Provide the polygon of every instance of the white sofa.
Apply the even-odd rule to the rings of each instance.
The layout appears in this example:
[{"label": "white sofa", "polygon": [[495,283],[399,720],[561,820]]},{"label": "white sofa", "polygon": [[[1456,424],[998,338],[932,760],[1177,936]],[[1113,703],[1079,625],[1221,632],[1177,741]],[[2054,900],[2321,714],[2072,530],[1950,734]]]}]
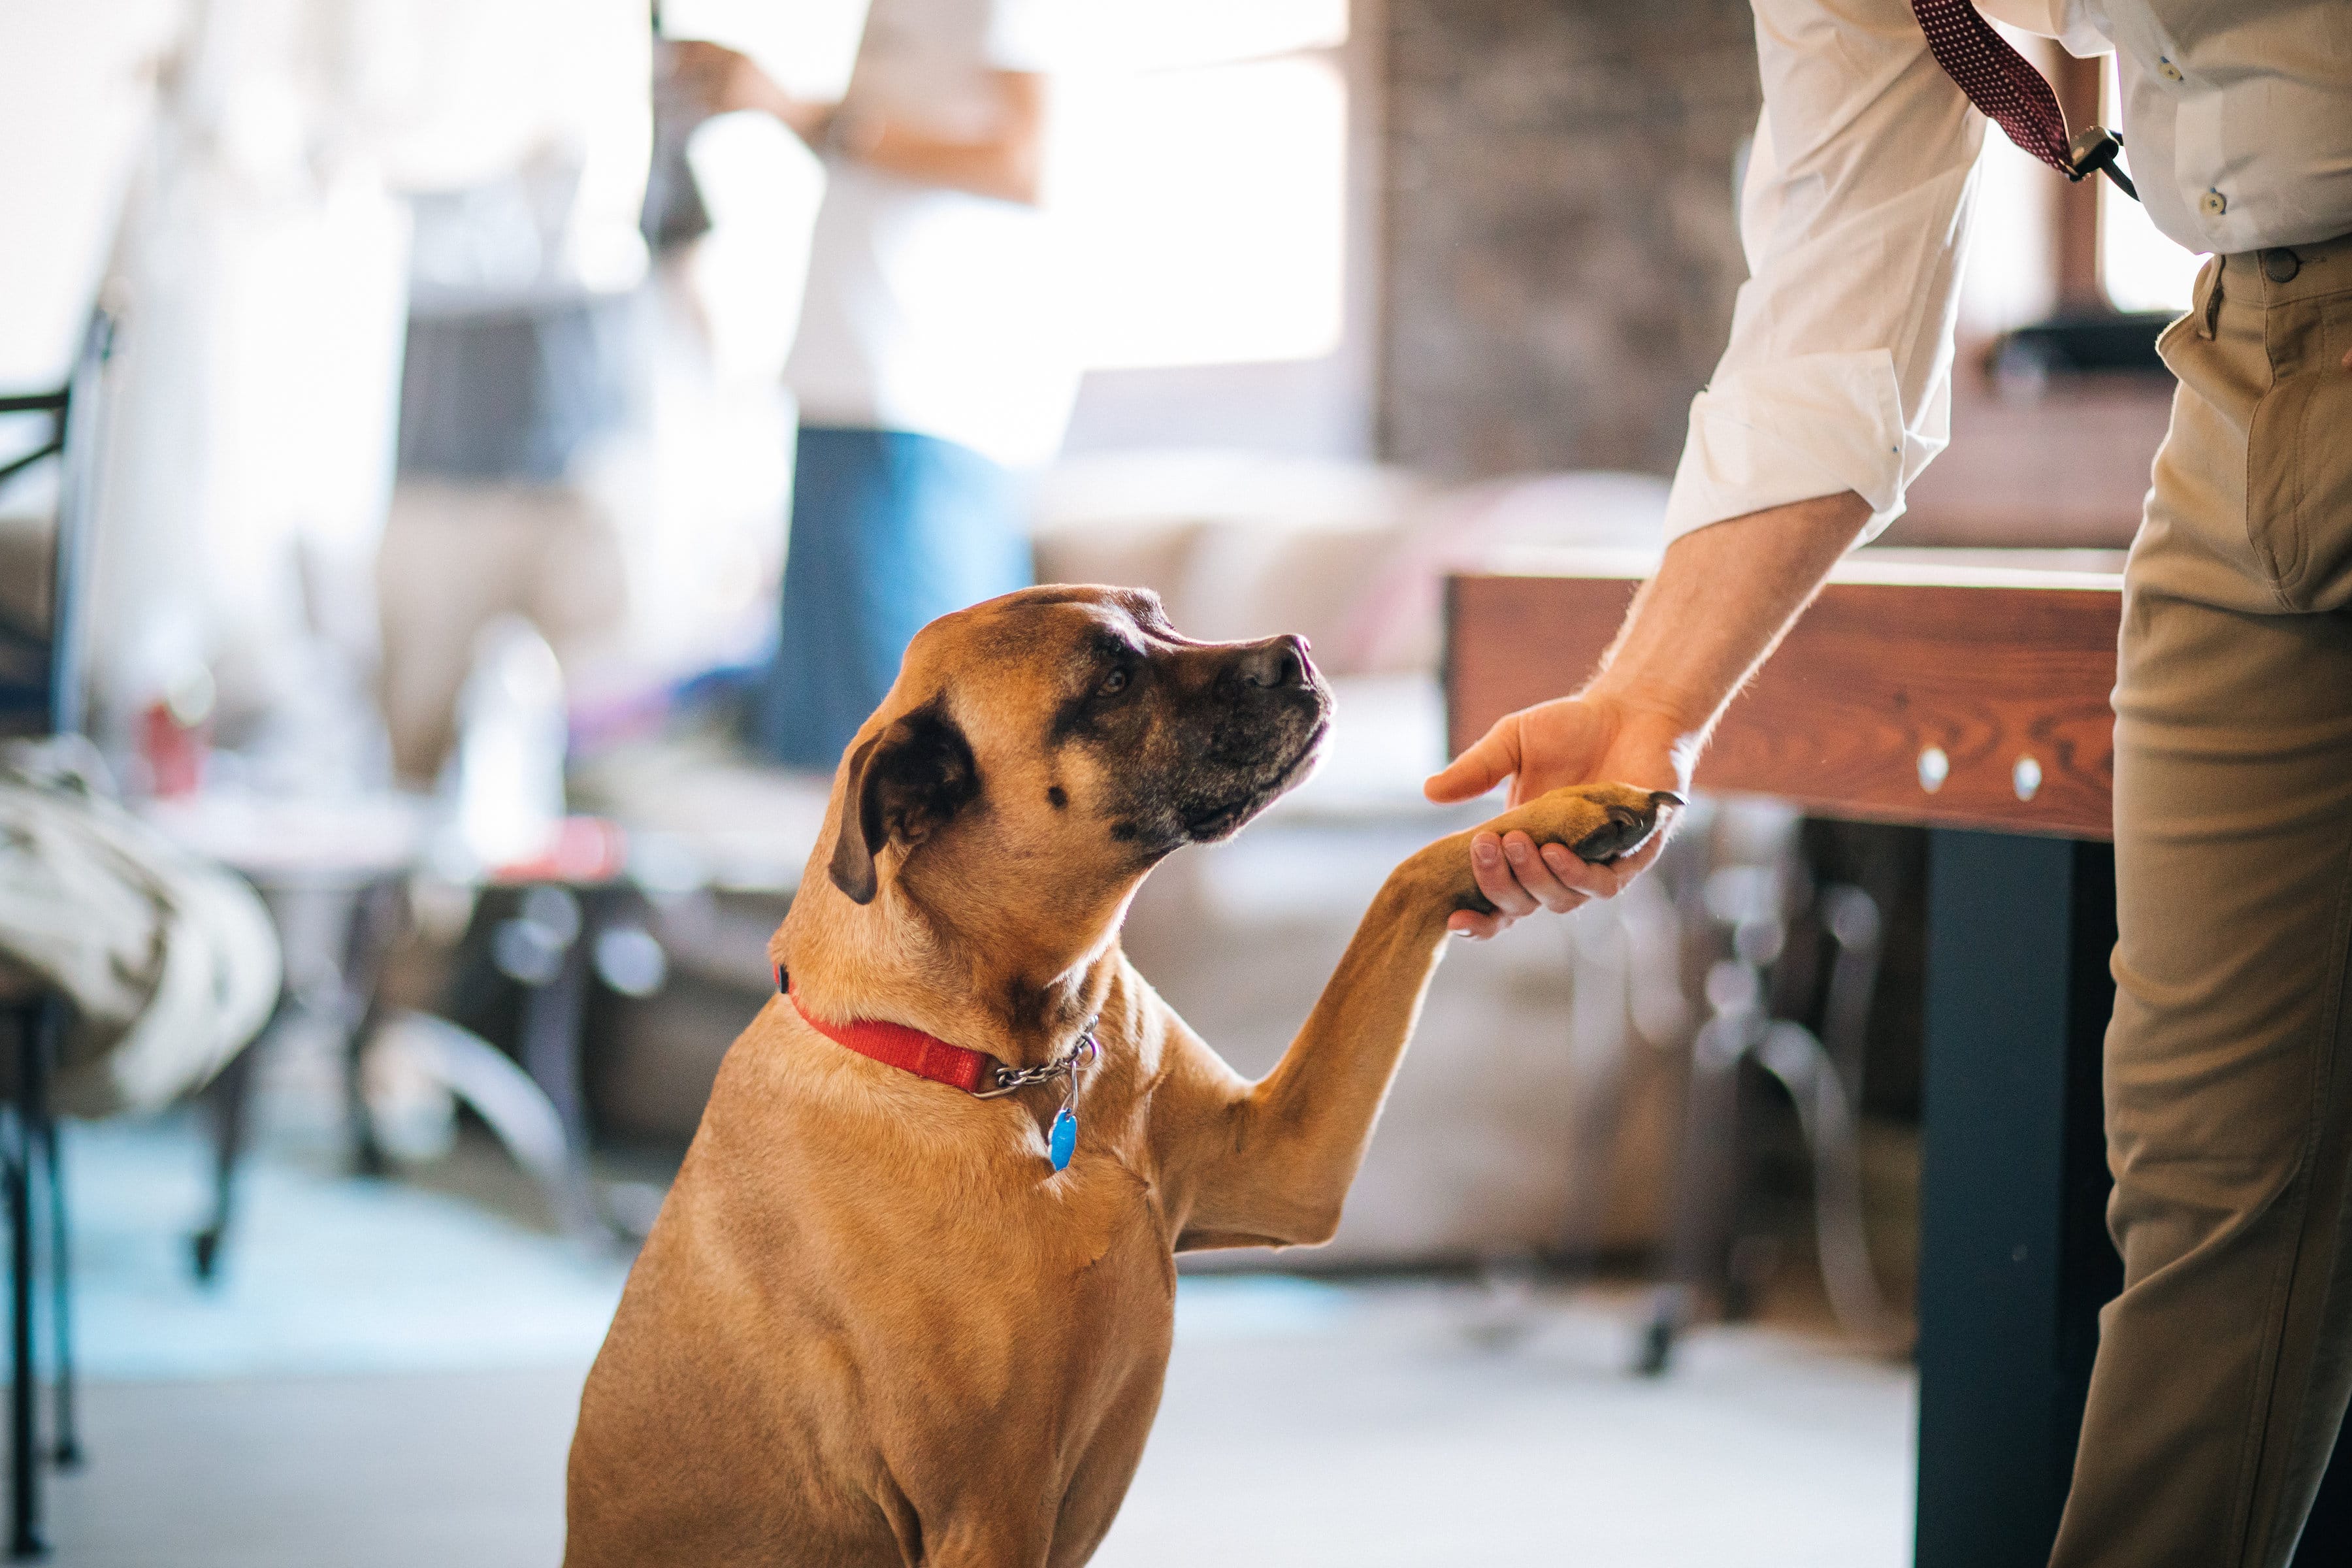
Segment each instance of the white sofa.
[{"label": "white sofa", "polygon": [[[1035,535],[1040,579],[1131,583],[1159,591],[1175,625],[1194,637],[1234,638],[1305,633],[1338,696],[1332,742],[1318,773],[1229,844],[1181,852],[1156,871],[1130,914],[1126,949],[1164,995],[1244,1073],[1271,1067],[1308,1010],[1369,900],[1391,865],[1429,839],[1491,815],[1498,802],[1444,809],[1426,803],[1420,784],[1447,756],[1440,658],[1443,574],[1500,551],[1534,543],[1657,548],[1666,487],[1651,476],[1572,473],[1444,490],[1393,469],[1234,457],[1155,454],[1070,461],[1041,487]],[[1640,1036],[1604,998],[1574,996],[1577,948],[1609,950],[1619,911],[1524,924],[1493,944],[1457,944],[1439,977],[1335,1243],[1292,1264],[1350,1266],[1491,1258],[1546,1250],[1624,1249],[1654,1237],[1662,1214],[1674,1074],[1672,1053],[1627,1049]],[[1596,1140],[1584,1113],[1601,1099],[1622,1109],[1614,1130]]]},{"label": "white sofa", "polygon": [[[1242,1071],[1270,1067],[1310,1007],[1370,896],[1391,865],[1425,841],[1490,815],[1498,802],[1441,810],[1423,800],[1420,783],[1447,755],[1439,665],[1441,581],[1448,569],[1517,545],[1554,543],[1656,548],[1665,485],[1645,475],[1558,475],[1447,490],[1385,468],[1216,455],[1150,454],[1069,461],[1039,487],[1035,539],[1040,580],[1109,582],[1152,587],[1187,634],[1224,639],[1302,631],[1336,687],[1338,711],[1326,761],[1314,777],[1228,844],[1181,852],[1157,870],[1131,910],[1125,944],[1144,974]],[[1623,1250],[1653,1240],[1661,1223],[1681,1062],[1680,1020],[1645,1021],[1660,1049],[1643,1047],[1623,975],[1628,933],[1658,910],[1632,898],[1619,908],[1526,923],[1493,944],[1459,943],[1446,959],[1335,1244],[1286,1263],[1340,1267],[1489,1259],[1559,1250]],[[610,1124],[673,1135],[690,1127],[742,990],[765,984],[762,943],[822,817],[826,782],[733,761],[706,739],[610,757],[592,771],[582,803],[631,823],[665,879],[735,891],[672,904],[656,926],[673,957],[671,994],[623,1016],[594,1065]]]}]

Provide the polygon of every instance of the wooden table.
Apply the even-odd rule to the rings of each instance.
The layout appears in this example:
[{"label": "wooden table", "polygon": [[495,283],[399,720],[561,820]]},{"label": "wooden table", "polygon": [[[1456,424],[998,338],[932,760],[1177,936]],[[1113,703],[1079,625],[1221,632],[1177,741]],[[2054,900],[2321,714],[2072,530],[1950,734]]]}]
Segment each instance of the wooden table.
[{"label": "wooden table", "polygon": [[[2102,1306],[2120,1285],[2120,1264],[2107,1237],[2099,1052],[2113,998],[2112,687],[2121,609],[2120,555],[2107,552],[1864,551],[1845,563],[1722,724],[1696,779],[1701,789],[1781,795],[1819,816],[1924,826],[1930,833],[1919,1289],[1917,1568],[2039,1568],[2046,1560],[2068,1484]],[[1516,554],[1448,582],[1446,668],[1452,742],[1458,752],[1505,712],[1572,690],[1588,678],[1618,626],[1649,558],[1584,550]],[[2296,1563],[2352,1562],[2352,1459],[2334,1468]]]}]

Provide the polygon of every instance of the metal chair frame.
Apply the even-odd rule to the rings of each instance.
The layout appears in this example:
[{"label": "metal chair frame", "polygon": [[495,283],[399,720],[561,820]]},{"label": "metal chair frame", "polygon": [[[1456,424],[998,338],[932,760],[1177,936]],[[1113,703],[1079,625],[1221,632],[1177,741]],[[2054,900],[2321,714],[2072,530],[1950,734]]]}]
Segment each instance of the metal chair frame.
[{"label": "metal chair frame", "polygon": [[[42,1530],[41,1461],[70,1468],[83,1460],[76,1417],[68,1209],[60,1138],[49,1095],[71,1011],[66,997],[47,993],[16,1005],[16,1094],[0,1142],[0,1194],[4,1194],[9,1244],[9,1396],[8,1556],[18,1561],[46,1556],[49,1549]],[[53,536],[51,588],[47,635],[0,626],[0,645],[38,665],[39,679],[19,687],[0,686],[0,718],[19,732],[66,734],[80,731],[84,721],[83,595],[88,574],[102,374],[112,347],[112,320],[101,310],[93,314],[68,384],[54,391],[0,396],[0,415],[47,414],[51,423],[47,439],[0,466],[0,485],[50,458],[63,462]],[[44,1453],[40,1422],[36,1314],[38,1279],[45,1266],[49,1283],[56,1442]],[[36,1180],[46,1177],[46,1213],[37,1216]]]},{"label": "metal chair frame", "polygon": [[[1654,1292],[1635,1366],[1648,1376],[1664,1372],[1703,1296],[1719,1296],[1735,1317],[1742,1282],[1734,1266],[1739,1126],[1738,1070],[1748,1063],[1778,1083],[1794,1106],[1811,1170],[1817,1260],[1832,1312],[1843,1327],[1868,1343],[1892,1348],[1902,1337],[1895,1315],[1883,1298],[1872,1268],[1864,1228],[1860,1151],[1860,1112],[1864,1039],[1881,956],[1882,918],[1875,901],[1860,888],[1842,885],[1801,890],[1793,841],[1756,860],[1712,865],[1695,895],[1721,954],[1707,969],[1708,1016],[1694,1037],[1665,1282]],[[1774,994],[1790,927],[1801,920],[1811,922],[1832,952],[1822,1033],[1776,1014]]]}]

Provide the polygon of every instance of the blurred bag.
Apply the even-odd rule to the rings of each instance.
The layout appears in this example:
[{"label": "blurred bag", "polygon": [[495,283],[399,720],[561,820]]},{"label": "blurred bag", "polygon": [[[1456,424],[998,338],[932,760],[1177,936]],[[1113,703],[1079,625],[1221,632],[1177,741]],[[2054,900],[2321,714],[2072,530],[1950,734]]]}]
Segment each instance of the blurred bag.
[{"label": "blurred bag", "polygon": [[[0,748],[0,997],[20,1000],[46,988],[69,998],[74,1015],[55,1082],[57,1109],[84,1118],[157,1109],[205,1084],[261,1031],[281,987],[281,959],[274,926],[259,897],[241,879],[184,850],[101,794],[95,756],[85,742],[69,740]],[[0,1051],[0,1092],[14,1093],[15,1058]]]}]

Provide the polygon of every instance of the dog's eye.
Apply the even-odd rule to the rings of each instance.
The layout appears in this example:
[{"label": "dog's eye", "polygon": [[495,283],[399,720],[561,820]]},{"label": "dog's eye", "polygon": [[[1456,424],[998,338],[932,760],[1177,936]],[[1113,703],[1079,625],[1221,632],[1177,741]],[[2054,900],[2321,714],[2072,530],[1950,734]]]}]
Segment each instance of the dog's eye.
[{"label": "dog's eye", "polygon": [[1097,686],[1096,694],[1100,697],[1115,696],[1126,689],[1130,683],[1130,675],[1125,668],[1112,670]]}]

